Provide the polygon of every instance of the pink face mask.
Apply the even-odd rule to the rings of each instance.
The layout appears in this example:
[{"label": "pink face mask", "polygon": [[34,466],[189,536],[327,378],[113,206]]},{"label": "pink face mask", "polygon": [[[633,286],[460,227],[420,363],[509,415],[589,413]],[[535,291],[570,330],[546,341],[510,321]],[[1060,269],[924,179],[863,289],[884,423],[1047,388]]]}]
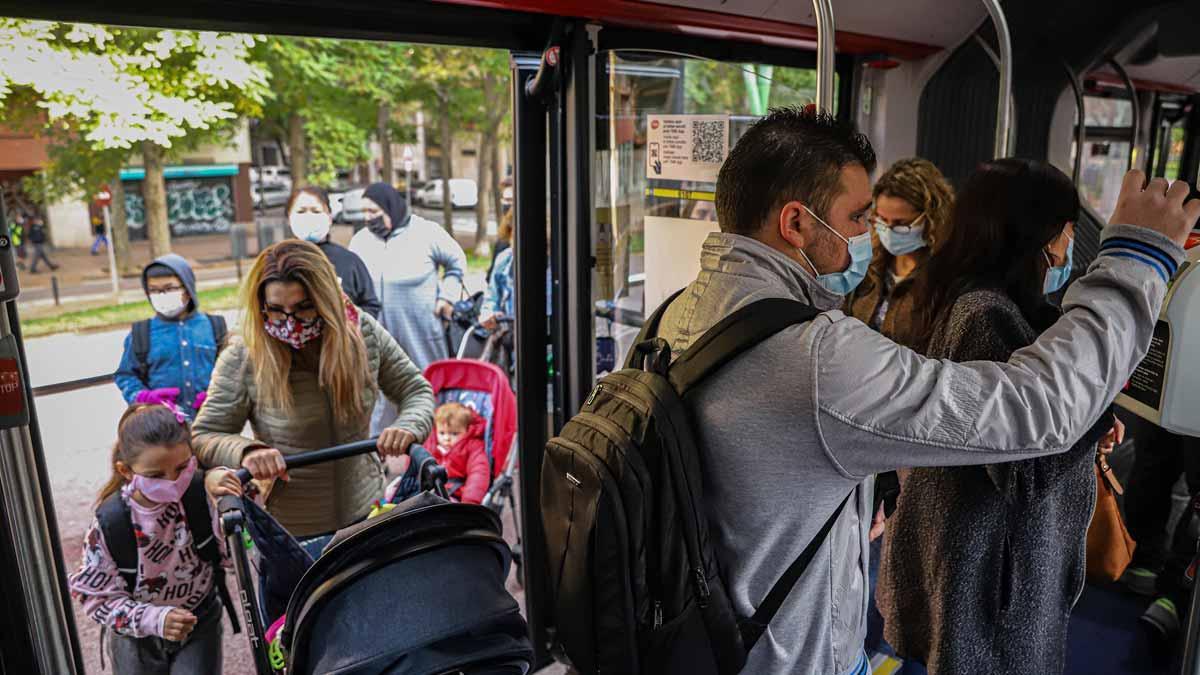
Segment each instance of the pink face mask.
[{"label": "pink face mask", "polygon": [[192,457],[176,479],[172,481],[160,478],[149,478],[139,474],[135,474],[131,484],[134,490],[140,491],[147,499],[157,503],[170,503],[180,501],[190,485],[197,468],[196,458]]}]

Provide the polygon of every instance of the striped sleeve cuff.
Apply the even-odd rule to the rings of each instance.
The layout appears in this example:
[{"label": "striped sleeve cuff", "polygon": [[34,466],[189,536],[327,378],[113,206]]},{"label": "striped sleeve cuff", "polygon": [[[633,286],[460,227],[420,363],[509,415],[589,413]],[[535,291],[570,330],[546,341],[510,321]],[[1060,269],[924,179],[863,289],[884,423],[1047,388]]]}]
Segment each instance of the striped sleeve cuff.
[{"label": "striped sleeve cuff", "polygon": [[[1144,236],[1129,236],[1129,232],[1110,232],[1101,243],[1099,255],[1132,259],[1143,263],[1153,268],[1164,281],[1169,281],[1178,270],[1180,256],[1178,251],[1169,251]],[[1178,249],[1172,242],[1171,248]]]}]

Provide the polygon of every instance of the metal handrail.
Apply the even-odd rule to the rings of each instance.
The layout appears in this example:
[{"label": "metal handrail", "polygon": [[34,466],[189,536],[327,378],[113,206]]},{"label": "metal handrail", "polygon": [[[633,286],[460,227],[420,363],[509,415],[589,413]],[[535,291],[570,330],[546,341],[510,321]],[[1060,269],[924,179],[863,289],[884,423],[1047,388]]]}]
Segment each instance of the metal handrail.
[{"label": "metal handrail", "polygon": [[1127,170],[1132,170],[1134,165],[1134,158],[1137,148],[1140,126],[1140,109],[1137,91],[1133,82],[1125,68],[1113,58],[1109,58],[1108,63],[1121,78],[1129,94],[1132,108],[1132,121],[1130,139],[1130,147],[1128,159]]},{"label": "metal handrail", "polygon": [[1074,156],[1072,177],[1074,185],[1078,188],[1080,183],[1083,151],[1084,144],[1086,139],[1085,104],[1083,90],[1079,79],[1075,72],[1065,60],[1062,65],[1066,71],[1074,94],[1078,118],[1078,122],[1075,129],[1076,151]]},{"label": "metal handrail", "polygon": [[998,0],[982,0],[990,16],[996,32],[999,55],[997,66],[999,73],[999,93],[997,105],[997,119],[993,152],[994,157],[1000,158],[1008,155],[1008,140],[1011,127],[1012,73],[1012,57],[1011,36],[1005,15]]},{"label": "metal handrail", "polygon": [[70,392],[110,384],[115,381],[115,373],[109,373],[78,379],[32,387],[32,397],[38,397]]},{"label": "metal handrail", "polygon": [[817,80],[816,103],[818,110],[832,113],[834,97],[834,81],[835,27],[832,0],[813,0],[814,15],[817,33]]}]

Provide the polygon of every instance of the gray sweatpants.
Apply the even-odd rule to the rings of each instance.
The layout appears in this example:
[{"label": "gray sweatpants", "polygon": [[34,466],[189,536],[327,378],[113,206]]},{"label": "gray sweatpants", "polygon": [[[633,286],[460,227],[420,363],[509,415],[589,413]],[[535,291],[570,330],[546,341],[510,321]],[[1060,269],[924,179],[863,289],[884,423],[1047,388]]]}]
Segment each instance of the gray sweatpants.
[{"label": "gray sweatpants", "polygon": [[162,639],[157,637],[131,638],[110,633],[109,645],[114,675],[220,675],[222,666],[223,609],[218,601],[205,603],[207,612],[200,616],[195,628],[185,641],[181,643]]}]

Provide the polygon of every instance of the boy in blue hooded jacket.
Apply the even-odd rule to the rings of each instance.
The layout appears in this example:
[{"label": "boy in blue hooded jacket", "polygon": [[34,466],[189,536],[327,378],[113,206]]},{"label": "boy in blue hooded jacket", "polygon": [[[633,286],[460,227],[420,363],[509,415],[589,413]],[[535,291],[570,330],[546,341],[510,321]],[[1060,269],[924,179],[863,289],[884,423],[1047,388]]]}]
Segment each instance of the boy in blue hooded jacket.
[{"label": "boy in blue hooded jacket", "polygon": [[226,331],[224,317],[199,312],[194,272],[182,256],[169,254],[155,260],[142,271],[142,283],[148,299],[156,313],[154,317],[134,324],[125,341],[124,353],[115,376],[115,381],[127,403],[172,403],[193,418],[204,401],[212,370]]}]

